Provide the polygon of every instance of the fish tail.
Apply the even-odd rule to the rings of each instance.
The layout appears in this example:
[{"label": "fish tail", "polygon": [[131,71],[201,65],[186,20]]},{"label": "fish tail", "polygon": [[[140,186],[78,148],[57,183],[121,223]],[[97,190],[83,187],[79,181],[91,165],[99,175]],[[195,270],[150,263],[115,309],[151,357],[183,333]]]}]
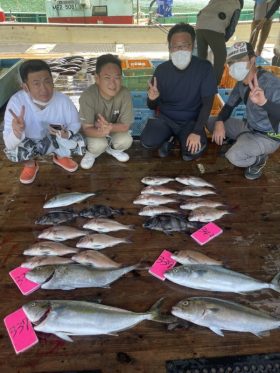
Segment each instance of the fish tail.
[{"label": "fish tail", "polygon": [[151,316],[151,320],[162,323],[168,323],[166,324],[173,323],[177,320],[177,318],[171,315],[165,315],[161,314],[160,309],[161,306],[163,302],[164,298],[160,298],[156,303],[154,303],[148,312],[149,312]]},{"label": "fish tail", "polygon": [[272,289],[279,293],[280,293],[280,273],[279,271],[273,279],[272,278],[271,285]]}]

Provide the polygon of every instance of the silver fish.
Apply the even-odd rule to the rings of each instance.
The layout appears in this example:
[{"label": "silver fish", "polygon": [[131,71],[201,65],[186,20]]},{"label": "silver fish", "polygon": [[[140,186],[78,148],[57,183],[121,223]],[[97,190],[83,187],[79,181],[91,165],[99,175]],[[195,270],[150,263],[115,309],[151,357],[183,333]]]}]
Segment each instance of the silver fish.
[{"label": "silver fish", "polygon": [[72,259],[64,257],[54,256],[36,256],[30,258],[23,263],[22,262],[21,267],[33,269],[39,266],[52,265],[66,264],[75,263]]},{"label": "silver fish", "polygon": [[118,244],[125,243],[131,243],[129,242],[131,241],[126,238],[119,238],[100,233],[98,234],[89,234],[86,236],[80,239],[76,245],[76,247],[81,248],[100,250],[105,248],[114,246]]},{"label": "silver fish", "polygon": [[153,177],[146,177],[142,178],[141,182],[147,185],[155,186],[158,185],[162,185],[174,180],[173,178],[165,177],[155,176],[151,176]]},{"label": "silver fish", "polygon": [[220,299],[207,297],[194,297],[181,301],[173,307],[171,312],[173,315],[201,326],[205,326],[220,336],[224,336],[222,330],[225,330],[239,332],[248,332],[257,336],[268,335],[268,331],[280,327],[280,320],[272,317],[266,313],[244,306],[240,304]]},{"label": "silver fish", "polygon": [[179,195],[194,196],[194,197],[198,196],[197,197],[205,195],[216,194],[213,190],[208,188],[202,187],[196,187],[191,186],[187,187],[178,192]]},{"label": "silver fish", "polygon": [[264,289],[271,289],[280,292],[280,272],[276,275],[270,283],[263,282],[241,273],[229,270],[221,266],[197,264],[191,265],[182,265],[165,272],[164,277],[173,282],[189,288],[210,291],[230,292],[237,293],[243,293],[261,290]]},{"label": "silver fish", "polygon": [[176,199],[164,196],[160,196],[154,195],[143,194],[133,201],[134,204],[138,204],[152,206],[158,206],[164,204],[170,203],[174,203],[178,202]]},{"label": "silver fish", "polygon": [[123,213],[122,209],[115,209],[105,205],[93,205],[93,206],[86,208],[80,211],[79,215],[82,217],[89,218],[108,218],[117,215],[122,215]]},{"label": "silver fish", "polygon": [[107,233],[107,232],[123,230],[130,230],[134,229],[132,225],[125,225],[111,219],[101,218],[95,218],[90,220],[83,225],[83,228],[90,229],[99,232]]},{"label": "silver fish", "polygon": [[161,205],[163,206],[146,206],[142,209],[140,210],[139,215],[142,216],[148,216],[152,217],[161,214],[174,214],[172,213],[178,214],[179,212],[178,210],[171,208]]},{"label": "silver fish", "polygon": [[50,228],[46,229],[39,234],[38,238],[51,240],[58,241],[62,241],[72,239],[83,236],[87,235],[88,233],[87,231],[83,231],[73,227],[69,226],[58,225]]},{"label": "silver fish", "polygon": [[60,338],[67,341],[73,341],[70,336],[97,335],[110,335],[115,334],[120,331],[126,330],[136,325],[144,320],[150,320],[158,322],[167,323],[174,322],[174,316],[169,316],[161,315],[159,309],[163,299],[159,299],[147,312],[137,313],[123,309],[91,302],[66,300],[46,300],[32,301],[27,304],[23,305],[24,311],[30,321],[35,324],[34,329],[41,332],[55,334]]},{"label": "silver fish", "polygon": [[148,186],[143,189],[142,188],[141,194],[148,194],[159,195],[163,195],[176,194],[177,192],[177,190],[163,186]]},{"label": "silver fish", "polygon": [[99,268],[118,268],[122,265],[114,261],[107,256],[98,251],[94,250],[85,250],[73,256],[72,257],[71,259],[78,263],[85,265],[91,265],[92,267]]},{"label": "silver fish", "polygon": [[212,201],[207,199],[199,198],[192,198],[185,200],[183,204],[180,205],[180,208],[183,209],[189,210],[193,210],[197,208],[205,206],[206,207],[214,207],[212,208],[223,206],[224,204],[220,202],[216,201]]},{"label": "silver fish", "polygon": [[35,222],[35,224],[46,225],[55,225],[70,221],[76,218],[79,214],[72,211],[66,211],[60,210],[62,211],[53,211],[46,214],[38,218]]},{"label": "silver fish", "polygon": [[147,219],[143,225],[144,228],[148,228],[149,229],[162,231],[167,234],[169,234],[173,232],[188,232],[193,229],[196,229],[200,226],[195,223],[192,223],[187,220],[185,216],[174,214],[162,214]]},{"label": "silver fish", "polygon": [[120,268],[102,269],[98,269],[78,264],[75,264],[39,266],[26,273],[25,277],[29,280],[41,284],[41,289],[56,289],[69,290],[78,288],[99,287],[109,287],[110,284],[118,279],[125,274],[137,268],[139,264]]},{"label": "silver fish", "polygon": [[186,265],[191,264],[197,264],[218,265],[222,265],[222,262],[213,259],[198,251],[192,250],[180,250],[180,251],[173,253],[171,256],[172,259],[176,260],[176,262]]},{"label": "silver fish", "polygon": [[85,193],[75,192],[72,192],[68,193],[63,193],[56,196],[47,201],[43,206],[45,208],[53,208],[65,206],[68,206],[72,204],[80,202],[90,197],[95,195],[95,193]]},{"label": "silver fish", "polygon": [[55,255],[61,256],[69,254],[74,254],[80,251],[76,248],[74,248],[70,247],[58,242],[46,241],[39,241],[31,246],[23,252],[24,255],[39,256],[57,256]]},{"label": "silver fish", "polygon": [[191,176],[187,176],[189,177],[176,177],[175,180],[180,183],[188,186],[199,187],[206,187],[215,188],[213,184],[210,183],[199,177]]},{"label": "silver fish", "polygon": [[221,210],[211,207],[202,206],[191,211],[188,217],[189,222],[190,221],[209,222],[217,220],[227,214],[231,214],[226,210]]}]

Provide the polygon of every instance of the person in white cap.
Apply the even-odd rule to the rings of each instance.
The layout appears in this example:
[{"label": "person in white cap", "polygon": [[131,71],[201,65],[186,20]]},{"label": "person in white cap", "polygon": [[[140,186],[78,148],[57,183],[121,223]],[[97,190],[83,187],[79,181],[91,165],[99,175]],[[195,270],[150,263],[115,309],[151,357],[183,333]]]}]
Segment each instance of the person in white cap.
[{"label": "person in white cap", "polygon": [[[251,44],[244,42],[236,43],[228,50],[227,61],[229,68],[229,73],[237,82],[230,95],[226,103],[216,118],[210,119],[207,126],[212,135],[212,140],[221,146],[226,138],[236,141],[224,155],[235,166],[245,168],[245,177],[250,180],[258,179],[261,176],[269,154],[273,153],[279,148],[280,144],[280,79],[274,75],[267,71],[256,67],[256,57]],[[242,101],[246,106],[246,119],[231,118],[231,115],[233,111]]]}]

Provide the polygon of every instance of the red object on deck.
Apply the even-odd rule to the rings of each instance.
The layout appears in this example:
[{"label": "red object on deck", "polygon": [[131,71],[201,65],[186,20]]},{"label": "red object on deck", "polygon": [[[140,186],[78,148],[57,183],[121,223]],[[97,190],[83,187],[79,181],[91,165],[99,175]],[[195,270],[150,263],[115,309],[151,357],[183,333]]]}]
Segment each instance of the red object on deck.
[{"label": "red object on deck", "polygon": [[0,8],[0,22],[5,22],[6,20],[5,14],[3,10]]}]

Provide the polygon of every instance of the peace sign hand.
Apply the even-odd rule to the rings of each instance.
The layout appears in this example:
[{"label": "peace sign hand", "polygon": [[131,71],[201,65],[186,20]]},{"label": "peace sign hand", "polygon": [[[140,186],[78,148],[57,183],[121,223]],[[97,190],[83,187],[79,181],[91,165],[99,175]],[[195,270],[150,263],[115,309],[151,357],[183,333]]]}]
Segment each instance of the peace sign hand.
[{"label": "peace sign hand", "polygon": [[152,101],[156,100],[159,96],[160,94],[157,87],[157,80],[155,76],[152,80],[153,81],[148,82],[149,85],[148,94],[149,99]]},{"label": "peace sign hand", "polygon": [[25,127],[24,119],[25,111],[25,106],[23,106],[22,105],[21,110],[19,115],[16,115],[12,109],[9,109],[9,111],[13,117],[12,124],[12,128],[14,133],[17,138],[21,139],[23,131],[24,131]]},{"label": "peace sign hand", "polygon": [[250,100],[255,104],[262,106],[267,102],[267,98],[265,97],[263,89],[259,87],[258,81],[257,78],[257,74],[255,74],[253,80],[249,82],[249,86],[251,91],[249,95]]}]

